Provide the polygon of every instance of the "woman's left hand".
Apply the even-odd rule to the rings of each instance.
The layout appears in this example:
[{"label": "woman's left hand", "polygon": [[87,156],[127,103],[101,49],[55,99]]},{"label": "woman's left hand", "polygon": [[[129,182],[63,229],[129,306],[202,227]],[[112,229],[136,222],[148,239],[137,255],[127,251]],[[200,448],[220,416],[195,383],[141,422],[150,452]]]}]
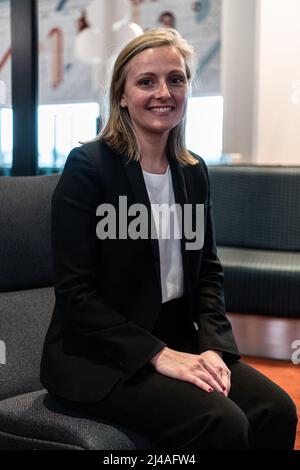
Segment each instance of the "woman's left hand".
[{"label": "woman's left hand", "polygon": [[211,350],[207,350],[199,355],[206,360],[209,365],[213,367],[220,377],[225,388],[224,393],[225,397],[229,395],[231,384],[231,373],[230,371],[222,359],[222,353],[218,351]]}]

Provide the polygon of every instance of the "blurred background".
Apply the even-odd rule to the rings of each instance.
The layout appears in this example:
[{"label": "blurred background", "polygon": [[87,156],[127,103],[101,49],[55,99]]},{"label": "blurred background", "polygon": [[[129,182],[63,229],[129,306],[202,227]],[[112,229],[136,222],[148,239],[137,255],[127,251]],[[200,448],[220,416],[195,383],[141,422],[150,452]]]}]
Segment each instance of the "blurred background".
[{"label": "blurred background", "polygon": [[69,151],[80,142],[94,138],[101,127],[100,109],[109,72],[113,59],[125,43],[148,28],[158,26],[175,27],[194,47],[197,59],[197,71],[188,105],[186,139],[189,149],[199,154],[210,164],[299,165],[300,157],[300,0],[175,0],[21,0],[0,0],[0,175],[12,175],[51,173],[61,171]]},{"label": "blurred background", "polygon": [[[0,365],[5,363],[4,339],[7,343],[9,369],[1,367],[0,386],[0,416],[7,425],[5,436],[11,436],[13,448],[24,448],[24,434],[37,435],[34,444],[41,441],[41,422],[46,423],[46,440],[50,428],[56,432],[55,416],[44,415],[38,398],[25,398],[28,391],[39,390],[39,357],[45,332],[53,308],[54,296],[51,266],[50,219],[50,200],[70,150],[81,143],[93,139],[102,127],[105,92],[114,58],[127,42],[148,28],[161,26],[175,28],[193,45],[196,55],[196,72],[188,103],[186,137],[187,147],[202,156],[208,165],[219,258],[224,268],[224,288],[226,308],[243,359],[273,380],[291,395],[298,408],[299,422],[295,449],[300,449],[300,399],[299,376],[300,352],[300,0],[0,0],[0,176],[49,175],[39,178],[1,178],[0,210],[0,300],[1,320]],[[17,393],[17,397],[8,407],[2,399]],[[18,396],[25,392],[23,403]],[[92,442],[96,441],[92,427]],[[21,425],[26,420],[26,431]]]}]

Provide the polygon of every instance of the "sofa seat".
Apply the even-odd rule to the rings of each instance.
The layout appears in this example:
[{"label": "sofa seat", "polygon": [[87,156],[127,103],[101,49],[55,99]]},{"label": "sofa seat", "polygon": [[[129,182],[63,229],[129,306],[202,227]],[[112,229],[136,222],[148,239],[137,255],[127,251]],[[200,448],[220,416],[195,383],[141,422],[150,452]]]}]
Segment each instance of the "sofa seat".
[{"label": "sofa seat", "polygon": [[55,449],[70,450],[74,449],[125,450],[148,448],[149,442],[143,437],[114,423],[110,423],[67,410],[54,400],[42,386],[39,380],[40,353],[55,302],[54,287],[47,287],[7,292],[0,292],[1,330],[1,339],[6,345],[5,363],[0,365],[0,449]]},{"label": "sofa seat", "polygon": [[210,166],[211,194],[215,225],[216,238],[219,256],[224,268],[224,279],[226,310],[232,312],[285,317],[300,317],[300,167],[261,166],[251,165]]},{"label": "sofa seat", "polygon": [[109,423],[104,420],[100,420],[67,410],[58,403],[44,390],[41,390],[13,397],[0,401],[0,449],[7,449],[12,450],[19,449],[76,450],[131,450],[152,448],[150,442],[145,438],[124,427]]},{"label": "sofa seat", "polygon": [[266,315],[277,315],[289,317],[299,317],[300,313],[300,253],[230,247],[218,246],[218,254],[224,269],[225,280],[224,281],[226,306],[228,311],[244,313],[258,313]]}]

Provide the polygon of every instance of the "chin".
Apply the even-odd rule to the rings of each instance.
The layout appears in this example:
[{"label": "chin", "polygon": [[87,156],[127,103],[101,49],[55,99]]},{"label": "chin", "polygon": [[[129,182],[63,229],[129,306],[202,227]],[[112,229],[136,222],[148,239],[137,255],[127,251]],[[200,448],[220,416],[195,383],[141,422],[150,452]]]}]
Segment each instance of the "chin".
[{"label": "chin", "polygon": [[149,131],[155,134],[163,134],[168,132],[174,127],[163,127],[159,128],[153,128]]},{"label": "chin", "polygon": [[152,129],[155,133],[155,131],[160,132],[158,131],[164,132],[169,131],[173,128],[178,124],[178,122],[174,123],[174,122],[170,123],[161,123],[151,126]]}]

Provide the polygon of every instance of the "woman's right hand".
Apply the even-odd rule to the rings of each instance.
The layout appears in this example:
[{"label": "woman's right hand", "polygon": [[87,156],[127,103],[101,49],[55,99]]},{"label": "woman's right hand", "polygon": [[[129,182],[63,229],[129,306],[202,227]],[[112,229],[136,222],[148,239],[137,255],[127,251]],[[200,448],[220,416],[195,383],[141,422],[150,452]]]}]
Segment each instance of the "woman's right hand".
[{"label": "woman's right hand", "polygon": [[224,394],[224,385],[215,368],[210,365],[206,360],[199,355],[174,350],[167,347],[165,347],[155,355],[150,361],[158,373],[173,378],[189,382],[208,392],[212,392],[214,390]]}]

